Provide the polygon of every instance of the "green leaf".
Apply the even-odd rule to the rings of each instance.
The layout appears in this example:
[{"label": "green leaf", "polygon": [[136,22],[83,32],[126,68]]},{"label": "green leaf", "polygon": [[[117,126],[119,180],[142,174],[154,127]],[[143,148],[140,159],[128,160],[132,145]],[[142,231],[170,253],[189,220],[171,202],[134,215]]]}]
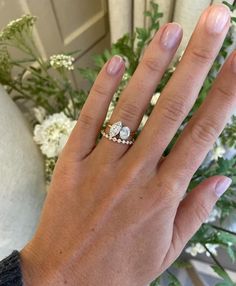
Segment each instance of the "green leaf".
[{"label": "green leaf", "polygon": [[150,11],[145,11],[144,14],[144,16],[151,16],[152,15]]},{"label": "green leaf", "polygon": [[177,278],[170,272],[168,270],[167,274],[168,272],[169,284],[168,286],[181,286],[181,284]]},{"label": "green leaf", "polygon": [[157,278],[153,281],[151,282],[149,286],[161,286],[160,282],[160,278],[159,277]]},{"label": "green leaf", "polygon": [[215,286],[236,286],[236,285],[231,279],[226,271],[217,265],[213,265],[215,266],[211,266],[214,271],[224,280],[224,283],[219,283]]},{"label": "green leaf", "polygon": [[184,269],[188,268],[192,268],[192,266],[190,262],[188,261],[184,261],[179,259],[175,261],[172,265],[174,267],[180,269],[184,268]]},{"label": "green leaf", "polygon": [[13,100],[16,101],[20,100],[24,100],[26,98],[22,95],[15,95],[14,97],[13,95]]},{"label": "green leaf", "polygon": [[236,9],[236,5],[234,3],[233,5],[227,2],[228,1],[223,1],[222,3],[229,7],[232,12]]},{"label": "green leaf", "polygon": [[234,247],[228,246],[227,248],[227,252],[229,256],[231,259],[232,263],[235,263],[236,259],[236,250],[234,249],[232,248]]},{"label": "green leaf", "polygon": [[106,61],[110,59],[112,55],[111,54],[109,50],[107,49],[105,49],[104,53],[103,53],[105,57]]},{"label": "green leaf", "polygon": [[106,61],[103,56],[104,55],[94,55],[93,58],[95,63],[97,67],[102,68]]},{"label": "green leaf", "polygon": [[218,163],[217,161],[218,167],[216,171],[220,174],[224,174],[231,168],[232,168],[236,161],[235,157],[233,160],[229,160],[222,158],[218,158]]},{"label": "green leaf", "polygon": [[143,41],[147,39],[149,35],[148,31],[144,28],[136,28],[137,38],[142,40]]},{"label": "green leaf", "polygon": [[96,78],[98,73],[94,69],[84,68],[78,68],[78,70],[82,76],[90,82],[90,84],[93,84]]}]

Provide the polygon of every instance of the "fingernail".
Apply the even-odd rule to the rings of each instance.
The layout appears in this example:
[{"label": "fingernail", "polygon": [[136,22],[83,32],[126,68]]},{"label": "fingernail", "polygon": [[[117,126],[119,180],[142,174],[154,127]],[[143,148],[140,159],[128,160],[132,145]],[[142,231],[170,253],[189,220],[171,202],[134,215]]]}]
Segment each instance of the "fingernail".
[{"label": "fingernail", "polygon": [[221,180],[216,184],[215,189],[215,194],[218,196],[216,197],[221,197],[229,187],[231,185],[232,181],[232,179],[227,177],[225,177],[225,178]]},{"label": "fingernail", "polygon": [[124,62],[121,56],[117,55],[116,55],[112,57],[109,62],[107,66],[107,70],[108,74],[112,75],[116,75],[120,70],[123,65]]},{"label": "fingernail", "polygon": [[235,74],[236,74],[236,52],[232,60],[232,69]]},{"label": "fingernail", "polygon": [[175,47],[177,43],[180,39],[182,33],[182,29],[180,25],[176,23],[169,23],[164,30],[162,35],[160,39],[160,41],[163,47],[167,49],[171,49]]},{"label": "fingernail", "polygon": [[209,33],[214,34],[218,34],[222,32],[223,32],[224,29],[230,18],[230,11],[228,7],[224,5],[214,5],[210,10],[207,16],[206,21],[206,26]]}]

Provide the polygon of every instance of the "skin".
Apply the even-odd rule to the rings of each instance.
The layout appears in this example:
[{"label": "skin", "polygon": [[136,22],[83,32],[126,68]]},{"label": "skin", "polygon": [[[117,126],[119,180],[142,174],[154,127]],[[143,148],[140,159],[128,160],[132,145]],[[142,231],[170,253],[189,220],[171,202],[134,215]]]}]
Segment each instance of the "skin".
[{"label": "skin", "polygon": [[[210,32],[207,26],[207,18],[210,12],[224,10],[229,14],[228,10],[221,5],[211,6],[202,14],[184,55],[173,76],[165,88],[148,121],[132,147],[112,142],[103,137],[97,145],[96,140],[101,129],[110,102],[124,72],[125,67],[123,61],[116,74],[109,74],[109,60],[99,74],[80,115],[78,122],[59,158],[37,231],[33,238],[21,252],[22,271],[25,285],[79,285],[142,286],[146,285],[168,268],[179,255],[188,241],[207,218],[218,198],[216,191],[218,185],[226,179],[223,175],[209,178],[196,187],[192,192],[185,196],[190,180],[221,132],[236,106],[236,52],[232,53],[224,65],[204,103],[191,120],[168,156],[162,159],[163,152],[195,102],[204,80],[223,42],[230,24],[230,18],[220,33]],[[177,24],[171,23],[162,27],[155,35],[132,78],[124,91],[111,119],[113,123],[120,120],[134,130],[138,127],[146,108],[157,85],[176,52],[182,37],[182,31]],[[162,44],[163,34],[166,29],[180,29],[176,42],[171,48]]]}]

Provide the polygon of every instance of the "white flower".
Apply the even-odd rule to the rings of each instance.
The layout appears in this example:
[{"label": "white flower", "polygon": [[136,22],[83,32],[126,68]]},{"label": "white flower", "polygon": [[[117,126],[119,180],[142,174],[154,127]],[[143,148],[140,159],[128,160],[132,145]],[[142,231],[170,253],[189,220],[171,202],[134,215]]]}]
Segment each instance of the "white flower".
[{"label": "white flower", "polygon": [[[64,110],[63,112],[66,114],[68,111],[72,114],[74,114],[75,110],[74,104],[72,100],[70,99],[69,98],[67,106]],[[78,118],[79,113],[77,110],[76,115]]]},{"label": "white flower", "polygon": [[[195,243],[197,244],[190,244],[192,245],[187,248],[186,247],[185,252],[191,254],[193,256],[197,256],[198,254],[202,254],[206,252],[206,255],[209,256],[211,256],[210,255],[206,250],[204,246],[200,243]],[[217,251],[216,249],[220,246],[216,244],[211,244],[207,243],[206,246],[212,254],[217,255]]]},{"label": "white flower", "polygon": [[202,244],[198,243],[194,244],[193,244],[189,247],[185,249],[185,252],[191,254],[192,256],[196,256],[197,254],[201,254],[205,252],[206,250]]},{"label": "white flower", "polygon": [[45,119],[42,123],[35,126],[34,133],[34,139],[36,143],[40,145],[40,148],[43,154],[50,158],[57,157],[62,150],[68,139],[72,130],[77,122],[72,120],[66,116],[62,111],[61,113],[57,113],[50,116]]},{"label": "white flower", "polygon": [[140,124],[140,129],[142,129],[145,125],[149,117],[145,114],[142,119],[142,120]]},{"label": "white flower", "polygon": [[59,54],[60,55],[55,55],[51,56],[49,61],[51,66],[56,69],[60,68],[64,68],[68,70],[73,70],[74,68],[73,63],[75,59],[69,55]]},{"label": "white flower", "polygon": [[185,52],[185,50],[183,50],[180,54],[179,58],[178,59],[179,63],[181,61]]},{"label": "white flower", "polygon": [[122,81],[127,82],[130,78],[130,77],[129,73],[126,72],[123,74]]},{"label": "white flower", "polygon": [[214,207],[208,218],[205,222],[206,223],[212,222],[216,221],[216,219],[221,217],[221,210],[219,208],[215,207]]},{"label": "white flower", "polygon": [[160,95],[159,91],[158,93],[156,93],[152,96],[151,103],[152,106],[156,105],[157,102],[160,96]]},{"label": "white flower", "polygon": [[33,108],[33,110],[35,117],[39,123],[43,123],[42,122],[44,119],[46,115],[46,110],[42,107],[41,106],[39,107]]},{"label": "white flower", "polygon": [[220,144],[216,144],[212,151],[212,158],[210,159],[217,161],[219,157],[223,157],[223,156],[226,152],[225,148],[221,145]]},{"label": "white flower", "polygon": [[129,68],[130,65],[129,60],[127,57],[122,55],[122,57],[125,63],[125,67],[128,68]]},{"label": "white flower", "polygon": [[[220,246],[216,244],[206,244],[206,246],[213,255],[217,256],[218,252],[217,254],[217,248]],[[210,257],[210,255],[207,251],[206,255],[209,257]]]},{"label": "white flower", "polygon": [[18,34],[18,35],[24,31],[27,31],[32,28],[36,20],[36,17],[29,15],[23,15],[23,16],[19,18],[8,23],[6,27],[0,32],[0,39],[3,40],[9,40],[13,38]]},{"label": "white flower", "polygon": [[[55,157],[53,158],[46,158],[45,161],[45,169],[46,181],[48,187],[50,182],[51,182],[53,171],[55,167],[57,159]],[[48,191],[48,188],[47,189]]]},{"label": "white flower", "polygon": [[176,69],[176,67],[174,66],[172,67],[171,67],[169,71],[172,73],[174,73]]},{"label": "white flower", "polygon": [[115,106],[114,102],[112,100],[111,102],[108,109],[106,117],[105,122],[108,122],[110,119],[114,110]]}]

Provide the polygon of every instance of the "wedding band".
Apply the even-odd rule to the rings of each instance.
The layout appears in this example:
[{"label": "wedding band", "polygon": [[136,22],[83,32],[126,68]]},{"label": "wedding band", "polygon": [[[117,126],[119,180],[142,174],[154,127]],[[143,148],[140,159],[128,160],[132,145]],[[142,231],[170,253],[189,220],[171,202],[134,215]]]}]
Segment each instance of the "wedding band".
[{"label": "wedding band", "polygon": [[122,144],[132,145],[134,141],[133,139],[131,140],[127,140],[131,135],[135,134],[135,132],[131,132],[129,127],[124,125],[121,121],[119,121],[112,124],[109,121],[105,126],[110,128],[109,133],[106,133],[105,130],[102,130],[101,133],[103,136],[111,141],[116,142]]}]

